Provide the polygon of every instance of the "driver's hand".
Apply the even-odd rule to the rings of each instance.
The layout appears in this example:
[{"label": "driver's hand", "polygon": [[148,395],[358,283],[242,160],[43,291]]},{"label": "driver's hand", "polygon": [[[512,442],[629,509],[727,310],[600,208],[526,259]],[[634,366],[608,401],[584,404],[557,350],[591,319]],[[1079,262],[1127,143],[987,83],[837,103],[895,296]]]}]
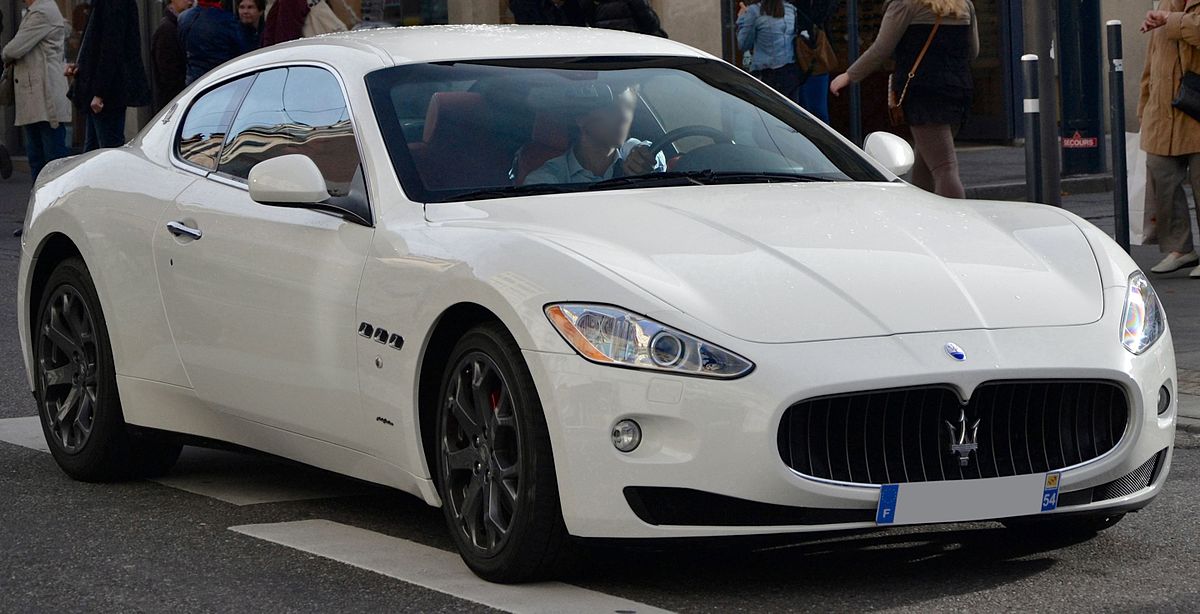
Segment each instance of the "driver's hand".
[{"label": "driver's hand", "polygon": [[644,175],[653,172],[655,167],[655,158],[650,153],[650,147],[641,145],[633,148],[623,162],[623,171],[626,176]]}]

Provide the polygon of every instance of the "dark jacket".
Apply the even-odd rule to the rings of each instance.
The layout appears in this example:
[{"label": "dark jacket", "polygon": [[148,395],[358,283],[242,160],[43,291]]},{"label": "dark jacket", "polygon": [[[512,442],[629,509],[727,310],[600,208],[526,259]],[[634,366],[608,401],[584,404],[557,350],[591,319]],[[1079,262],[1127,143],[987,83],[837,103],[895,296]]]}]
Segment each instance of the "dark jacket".
[{"label": "dark jacket", "polygon": [[307,0],[277,0],[268,10],[260,42],[263,47],[298,39],[302,37],[302,29],[310,9]]},{"label": "dark jacket", "polygon": [[585,13],[577,0],[567,0],[560,6],[550,0],[543,0],[541,8],[541,22],[547,25],[566,26],[583,26],[587,25]]},{"label": "dark jacket", "polygon": [[599,28],[628,31],[666,37],[666,33],[662,30],[660,20],[646,0],[583,0],[588,25]]},{"label": "dark jacket", "polygon": [[186,10],[179,20],[179,35],[187,56],[186,83],[190,83],[215,67],[249,50],[249,46],[244,37],[242,27],[236,16],[230,12],[217,7],[198,6]]},{"label": "dark jacket", "polygon": [[99,96],[104,102],[106,109],[144,106],[150,103],[150,89],[141,55],[140,32],[137,8],[135,0],[94,0],[77,56],[77,71],[70,95],[77,107],[87,110],[94,96]]},{"label": "dark jacket", "polygon": [[187,65],[186,54],[178,35],[178,16],[168,8],[164,13],[160,24],[152,36],[150,59],[152,70],[155,109],[161,109],[168,103],[184,88]]},{"label": "dark jacket", "polygon": [[241,26],[244,40],[248,47],[248,51],[259,49],[264,27],[264,19],[260,18],[257,24],[252,26],[239,22]]}]

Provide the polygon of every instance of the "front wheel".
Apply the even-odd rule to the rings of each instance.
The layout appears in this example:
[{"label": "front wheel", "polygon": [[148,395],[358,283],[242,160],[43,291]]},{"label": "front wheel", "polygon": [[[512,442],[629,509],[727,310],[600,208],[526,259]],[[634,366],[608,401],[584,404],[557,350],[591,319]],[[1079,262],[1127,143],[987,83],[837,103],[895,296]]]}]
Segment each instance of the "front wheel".
[{"label": "front wheel", "polygon": [[455,346],[443,378],[437,420],[437,478],[445,519],[464,562],[479,576],[492,582],[513,583],[545,579],[562,572],[573,547],[563,522],[548,431],[535,387],[516,343],[503,327],[491,323],[471,329]]},{"label": "front wheel", "polygon": [[125,425],[118,395],[111,346],[95,288],[83,260],[73,258],[61,262],[50,275],[39,305],[36,328],[32,334],[35,371],[35,392],[43,431],[53,457],[62,470],[74,479],[85,481],[104,481],[129,477],[152,477],[166,473],[178,458],[181,446],[146,432],[133,432]]}]

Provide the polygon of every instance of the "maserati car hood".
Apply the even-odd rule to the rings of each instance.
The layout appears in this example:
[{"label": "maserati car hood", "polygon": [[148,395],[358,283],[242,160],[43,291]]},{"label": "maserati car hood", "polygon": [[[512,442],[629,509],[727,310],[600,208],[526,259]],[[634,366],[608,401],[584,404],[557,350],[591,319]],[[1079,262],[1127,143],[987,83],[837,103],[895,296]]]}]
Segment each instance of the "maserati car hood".
[{"label": "maserati car hood", "polygon": [[[1103,311],[1101,281],[1095,257],[1082,232],[1066,217],[1047,205],[943,200],[902,184],[811,183],[664,188],[547,196],[470,203],[477,216],[536,234],[605,267],[676,308],[732,336],[755,342],[796,342],[951,330],[1076,325],[1098,321]],[[584,286],[567,300],[592,301]]]}]

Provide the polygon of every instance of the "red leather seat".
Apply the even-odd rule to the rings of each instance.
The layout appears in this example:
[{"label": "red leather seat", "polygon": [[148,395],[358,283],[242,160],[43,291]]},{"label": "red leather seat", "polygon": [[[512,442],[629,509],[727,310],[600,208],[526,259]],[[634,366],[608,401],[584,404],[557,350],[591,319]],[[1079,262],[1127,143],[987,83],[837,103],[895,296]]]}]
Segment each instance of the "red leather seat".
[{"label": "red leather seat", "polygon": [[515,185],[523,185],[528,174],[544,165],[548,161],[563,154],[570,145],[570,136],[565,124],[552,114],[545,112],[539,112],[535,118],[531,141],[520,149],[516,157],[515,168]]},{"label": "red leather seat", "polygon": [[419,173],[427,189],[437,190],[464,189],[505,186],[509,184],[508,172],[511,164],[508,154],[496,139],[490,112],[482,95],[471,92],[437,92],[432,97],[427,111],[422,142],[410,144],[409,148]]}]

